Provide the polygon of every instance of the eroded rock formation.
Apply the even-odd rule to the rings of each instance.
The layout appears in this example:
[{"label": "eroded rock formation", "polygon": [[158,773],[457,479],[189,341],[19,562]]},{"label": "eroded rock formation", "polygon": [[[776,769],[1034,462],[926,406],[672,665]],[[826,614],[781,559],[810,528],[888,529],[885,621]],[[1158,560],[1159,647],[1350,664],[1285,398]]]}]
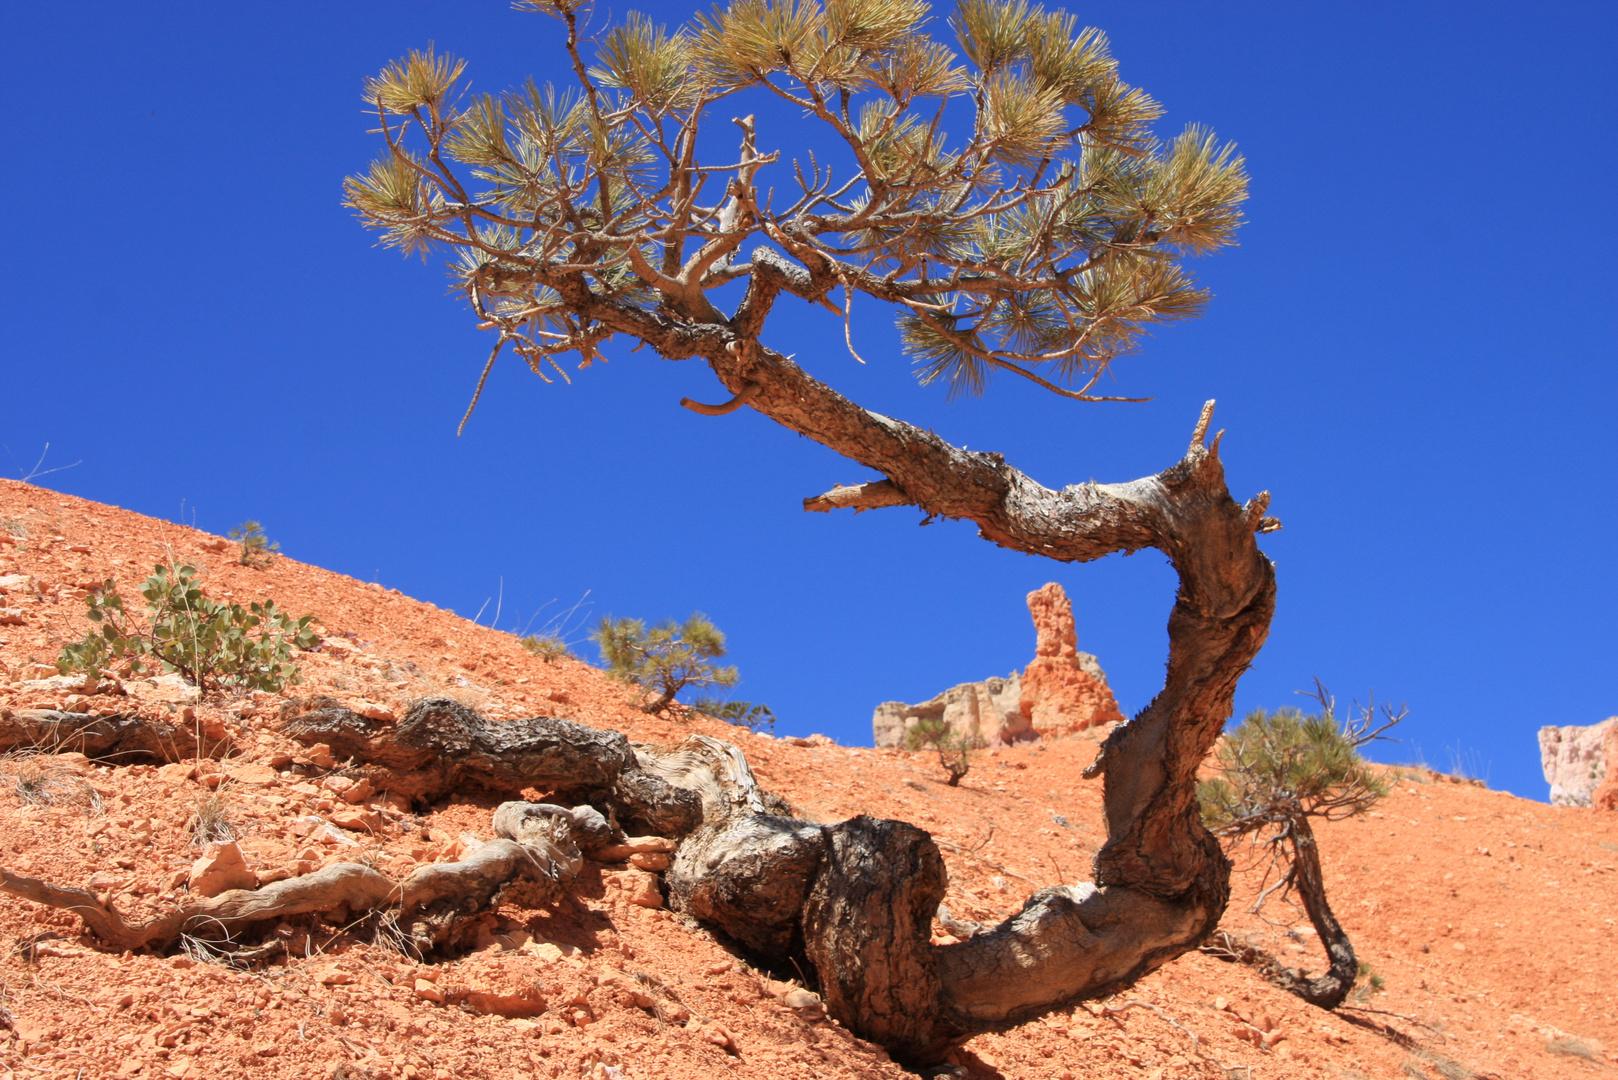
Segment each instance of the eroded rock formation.
[{"label": "eroded rock formation", "polygon": [[1034,732],[1046,737],[1068,736],[1092,727],[1124,720],[1095,655],[1078,651],[1076,629],[1070,601],[1059,583],[1050,583],[1028,594],[1027,601],[1036,628],[1036,655],[1023,674],[1020,710]]},{"label": "eroded rock formation", "polygon": [[1050,583],[1028,594],[1027,600],[1036,631],[1036,655],[1024,672],[958,685],[925,702],[914,705],[891,701],[878,706],[872,718],[876,746],[903,746],[908,732],[923,720],[942,720],[951,731],[964,736],[976,735],[992,746],[1075,734],[1086,729],[1124,720],[1096,657],[1077,650],[1077,634],[1070,601],[1059,583]]},{"label": "eroded rock formation", "polygon": [[872,717],[875,746],[904,746],[909,731],[924,720],[942,720],[951,731],[965,735],[977,734],[990,745],[1003,745],[1037,738],[1021,708],[1021,674],[1013,671],[1008,677],[994,677],[981,681],[960,684],[925,702],[913,705],[900,702],[889,702],[878,705]]},{"label": "eroded rock formation", "polygon": [[1555,806],[1595,806],[1598,792],[1607,808],[1618,809],[1618,738],[1618,716],[1597,724],[1584,726],[1576,725],[1541,727],[1539,735],[1543,774],[1550,785],[1550,802]]}]

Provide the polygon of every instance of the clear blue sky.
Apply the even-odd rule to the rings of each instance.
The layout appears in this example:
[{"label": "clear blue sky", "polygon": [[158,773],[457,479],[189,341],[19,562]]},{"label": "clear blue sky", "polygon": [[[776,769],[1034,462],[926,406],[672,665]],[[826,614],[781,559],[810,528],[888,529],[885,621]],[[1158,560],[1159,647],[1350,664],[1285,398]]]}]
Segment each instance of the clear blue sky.
[{"label": "clear blue sky", "polygon": [[[1033,652],[1023,593],[1060,580],[1074,599],[1082,648],[1098,653],[1126,712],[1143,707],[1160,683],[1174,576],[1155,551],[1074,567],[998,551],[960,522],[920,528],[913,509],[835,516],[803,514],[799,499],[869,474],[749,411],[714,420],[679,409],[678,398],[721,399],[706,369],[623,352],[564,386],[545,386],[512,361],[498,368],[464,438],[454,433],[489,344],[447,292],[442,268],[378,249],[340,205],[340,180],[375,154],[358,87],[386,61],[430,42],[467,59],[478,90],[563,77],[553,22],[493,0],[230,4],[175,2],[4,4],[0,275],[1,467],[15,477],[51,443],[49,486],[218,531],[257,517],[290,555],[472,614],[503,585],[502,628],[536,627],[588,591],[588,611],[655,618],[707,611],[729,635],[746,697],[774,705],[784,730],[868,743],[872,707],[1022,666]],[[860,402],[1007,458],[1046,484],[1137,478],[1176,460],[1204,398],[1217,397],[1230,484],[1238,499],[1268,487],[1285,530],[1262,539],[1279,572],[1279,606],[1269,642],[1240,686],[1238,710],[1287,704],[1319,674],[1344,700],[1367,690],[1410,704],[1403,742],[1380,756],[1463,762],[1501,787],[1542,799],[1535,729],[1618,714],[1618,401],[1614,327],[1618,5],[1600,3],[1106,3],[1071,9],[1110,34],[1124,74],[1167,106],[1166,131],[1200,120],[1241,146],[1254,180],[1241,247],[1194,265],[1217,295],[1208,317],[1164,331],[1118,368],[1117,392],[1154,396],[1148,405],[1080,405],[1007,384],[964,403],[915,385],[884,313],[855,305],[866,368],[849,358],[830,315],[778,320],[771,340]],[[760,147],[801,150],[810,136],[800,121],[761,109]],[[675,22],[691,9],[660,0],[641,9]]]}]

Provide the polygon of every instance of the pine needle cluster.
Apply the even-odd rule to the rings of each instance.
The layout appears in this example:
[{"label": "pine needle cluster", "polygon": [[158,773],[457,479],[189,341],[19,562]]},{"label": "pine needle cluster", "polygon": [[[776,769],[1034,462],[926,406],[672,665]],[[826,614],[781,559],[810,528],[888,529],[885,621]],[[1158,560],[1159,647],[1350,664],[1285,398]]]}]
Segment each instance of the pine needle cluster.
[{"label": "pine needle cluster", "polygon": [[724,634],[700,611],[681,624],[668,619],[648,629],[641,619],[604,617],[589,636],[597,645],[610,674],[641,689],[643,710],[661,715],[674,703],[677,694],[688,687],[732,687],[738,680],[736,667],[718,667],[712,662],[726,655]]},{"label": "pine needle cluster", "polygon": [[249,519],[228,532],[227,537],[238,545],[238,562],[245,566],[262,567],[268,565],[280,550],[280,544],[269,540],[260,523]]},{"label": "pine needle cluster", "polygon": [[975,732],[968,734],[957,733],[941,719],[921,719],[906,732],[906,747],[913,751],[929,749],[936,751],[941,767],[945,770],[948,786],[957,786],[970,770],[973,752],[986,746],[985,740]]},{"label": "pine needle cluster", "polygon": [[1355,719],[1340,721],[1335,714],[1335,700],[1320,686],[1316,695],[1323,708],[1312,715],[1295,708],[1251,711],[1235,731],[1226,735],[1215,755],[1220,775],[1198,785],[1204,824],[1220,836],[1231,837],[1273,830],[1278,838],[1285,835],[1288,825],[1302,816],[1336,820],[1364,813],[1390,790],[1390,783],[1360,755],[1360,747],[1382,735],[1406,715],[1384,706],[1381,723],[1374,723],[1374,702]]},{"label": "pine needle cluster", "polygon": [[[488,364],[509,344],[541,377],[568,376],[558,357],[572,353],[585,368],[617,333],[648,340],[646,328],[722,325],[757,337],[775,290],[794,291],[834,312],[846,325],[856,294],[889,306],[920,381],[979,394],[997,372],[1013,374],[1060,394],[1091,401],[1097,381],[1152,325],[1199,314],[1208,299],[1182,261],[1233,244],[1248,180],[1236,151],[1196,124],[1167,139],[1153,129],[1163,110],[1147,93],[1124,82],[1103,33],[1028,0],[962,0],[941,20],[924,0],[735,0],[672,30],[636,13],[594,38],[594,63],[586,55],[578,0],[534,0],[520,5],[564,24],[572,86],[527,84],[499,95],[464,92],[465,62],[425,49],[389,65],[363,87],[386,144],[380,158],[345,182],[347,204],[388,244],[408,253],[451,252],[454,284],[496,340]],[[851,165],[840,172],[811,151],[785,161],[779,146],[803,146],[803,133],[756,131],[753,116],[739,118],[741,152],[715,157],[702,129],[720,101],[731,118],[747,95],[771,96],[802,112]],[[709,293],[739,280],[751,286],[734,311],[719,311]]]}]

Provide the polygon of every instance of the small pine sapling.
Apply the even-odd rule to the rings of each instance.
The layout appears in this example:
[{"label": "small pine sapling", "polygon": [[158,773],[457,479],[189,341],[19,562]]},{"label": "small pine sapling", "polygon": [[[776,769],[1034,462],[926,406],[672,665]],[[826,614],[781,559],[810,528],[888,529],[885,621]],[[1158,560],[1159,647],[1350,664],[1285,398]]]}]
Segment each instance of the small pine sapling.
[{"label": "small pine sapling", "polygon": [[280,551],[279,543],[269,541],[259,522],[248,520],[228,532],[227,537],[238,545],[239,551],[238,562],[243,566],[264,567],[273,561],[274,555]]},{"label": "small pine sapling", "polygon": [[569,645],[559,635],[549,634],[530,634],[520,639],[520,643],[524,649],[530,653],[538,656],[549,663],[563,657],[576,659]]},{"label": "small pine sapling", "polygon": [[969,771],[972,752],[987,745],[978,733],[963,734],[955,732],[942,719],[922,719],[906,733],[907,747],[913,751],[931,748],[937,752],[940,764],[946,772],[949,786],[957,786]]},{"label": "small pine sapling", "polygon": [[641,688],[643,710],[656,715],[666,712],[682,689],[712,686],[728,688],[735,685],[738,677],[735,667],[716,667],[713,662],[726,654],[724,634],[700,611],[681,624],[668,619],[648,630],[640,619],[604,617],[589,637],[596,643],[611,675]]},{"label": "small pine sapling", "polygon": [[86,615],[97,626],[78,642],[64,647],[55,664],[60,672],[98,672],[108,665],[120,665],[129,673],[175,672],[204,692],[227,685],[276,693],[302,679],[292,658],[292,648],[311,649],[319,640],[311,628],[312,614],[294,619],[277,608],[272,599],[243,606],[208,599],[198,582],[196,568],[186,565],[158,565],[141,590],[148,604],[145,629],[129,611],[111,578],[89,592]]},{"label": "small pine sapling", "polygon": [[1365,761],[1358,750],[1404,719],[1408,710],[1382,706],[1379,722],[1374,701],[1351,720],[1338,721],[1333,698],[1317,680],[1314,695],[1322,712],[1308,715],[1295,708],[1251,712],[1237,729],[1227,735],[1215,754],[1219,776],[1201,782],[1198,789],[1204,825],[1232,846],[1245,836],[1267,861],[1265,885],[1252,912],[1257,913],[1272,893],[1296,892],[1330,959],[1328,973],[1313,979],[1252,948],[1234,947],[1228,939],[1204,948],[1212,954],[1252,961],[1271,982],[1322,1008],[1335,1008],[1349,995],[1361,973],[1351,942],[1328,904],[1317,843],[1308,819],[1338,820],[1363,814],[1390,790],[1390,783]]}]

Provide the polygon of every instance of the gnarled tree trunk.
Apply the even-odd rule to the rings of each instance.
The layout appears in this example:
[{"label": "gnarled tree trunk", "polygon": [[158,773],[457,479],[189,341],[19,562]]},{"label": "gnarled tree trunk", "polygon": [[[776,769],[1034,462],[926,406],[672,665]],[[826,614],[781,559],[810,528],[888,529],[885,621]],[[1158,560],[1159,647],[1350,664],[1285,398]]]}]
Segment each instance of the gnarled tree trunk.
[{"label": "gnarled tree trunk", "polygon": [[1350,939],[1336,918],[1327,899],[1317,843],[1307,818],[1300,814],[1289,825],[1289,841],[1293,851],[1295,885],[1311,923],[1328,955],[1329,967],[1325,974],[1313,979],[1306,978],[1302,972],[1285,967],[1271,977],[1274,982],[1312,1004],[1327,1009],[1336,1008],[1348,996],[1358,975],[1358,963]]},{"label": "gnarled tree trunk", "polygon": [[[1003,545],[1073,562],[1151,546],[1165,551],[1181,575],[1169,623],[1170,651],[1165,687],[1140,714],[1109,736],[1090,774],[1103,777],[1108,840],[1095,859],[1095,882],[1042,889],[1000,926],[946,947],[930,944],[930,923],[946,890],[943,858],[927,833],[907,824],[861,817],[828,827],[796,820],[784,802],[759,789],[739,749],[700,735],[672,748],[644,746],[564,720],[540,719],[491,723],[442,698],[420,703],[395,730],[335,707],[298,718],[291,729],[303,742],[324,742],[375,772],[377,786],[428,798],[468,783],[511,794],[530,786],[588,800],[616,820],[681,841],[667,880],[670,901],[769,963],[798,962],[816,973],[831,1016],[910,1064],[934,1063],[973,1034],[1011,1027],[1056,1008],[1114,993],[1203,941],[1216,926],[1228,900],[1229,862],[1200,822],[1194,773],[1231,715],[1235,686],[1265,639],[1274,604],[1275,577],[1254,536],[1275,526],[1263,494],[1242,507],[1227,492],[1214,441],[1205,441],[1212,403],[1205,409],[1185,458],[1156,476],[1128,483],[1045,489],[992,455],[958,450],[926,432],[854,407],[783,360],[789,377],[752,392],[751,404],[886,472],[890,479],[809,500],[810,508],[916,505],[931,513],[977,520],[985,536]],[[822,410],[809,415],[804,401],[817,394]]]}]

